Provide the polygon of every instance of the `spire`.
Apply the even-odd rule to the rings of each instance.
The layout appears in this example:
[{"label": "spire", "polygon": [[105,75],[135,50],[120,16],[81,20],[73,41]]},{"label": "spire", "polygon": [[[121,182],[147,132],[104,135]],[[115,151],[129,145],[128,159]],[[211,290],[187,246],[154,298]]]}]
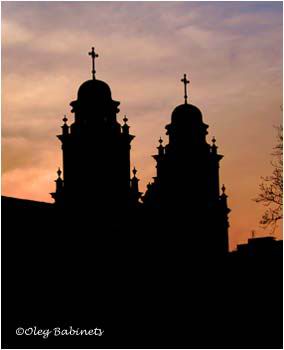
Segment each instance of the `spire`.
[{"label": "spire", "polygon": [[181,83],[182,81],[184,85],[184,94],[185,104],[187,104],[187,97],[188,99],[187,92],[187,83],[188,85],[190,81],[188,79],[187,81],[186,75],[185,73],[183,79],[181,79]]},{"label": "spire", "polygon": [[92,47],[92,50],[88,53],[92,58],[92,77],[94,81],[95,79],[95,72],[96,74],[95,67],[95,58],[99,57],[99,56],[95,51],[94,47]]}]

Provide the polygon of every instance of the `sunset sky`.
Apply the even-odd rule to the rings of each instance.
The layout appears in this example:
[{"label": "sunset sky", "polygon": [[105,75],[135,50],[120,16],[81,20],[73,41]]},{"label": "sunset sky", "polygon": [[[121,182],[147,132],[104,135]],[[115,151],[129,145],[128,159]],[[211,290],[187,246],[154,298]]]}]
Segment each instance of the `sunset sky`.
[{"label": "sunset sky", "polygon": [[2,2],[2,195],[52,202],[49,192],[53,191],[57,167],[61,165],[61,145],[55,135],[60,132],[64,113],[72,122],[69,103],[76,98],[77,90],[80,84],[91,77],[91,63],[88,53],[93,45],[99,54],[96,66],[97,78],[105,81],[111,86],[113,99],[121,101],[119,121],[127,114],[131,131],[136,137],[132,144],[132,165],[137,166],[142,192],[155,173],[155,163],[151,156],[156,153],[159,136],[167,141],[164,126],[169,123],[172,109],[183,102],[183,87],[180,80],[185,72],[191,81],[189,88],[190,103],[197,105],[203,113],[204,122],[209,124],[208,142],[215,136],[220,153],[224,155],[220,170],[220,181],[226,185],[230,209],[230,245],[233,249],[237,243],[245,242],[254,229],[259,236],[270,233],[259,228],[259,220],[265,208],[251,200],[257,196],[260,177],[271,173],[271,153],[276,141],[276,132],[273,126],[280,125],[282,118],[282,2]]}]

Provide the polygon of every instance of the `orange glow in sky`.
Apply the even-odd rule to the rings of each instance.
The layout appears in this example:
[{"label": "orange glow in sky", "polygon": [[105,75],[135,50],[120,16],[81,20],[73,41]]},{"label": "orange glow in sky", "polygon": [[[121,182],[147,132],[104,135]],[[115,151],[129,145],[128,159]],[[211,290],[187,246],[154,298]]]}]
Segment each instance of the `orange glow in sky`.
[{"label": "orange glow in sky", "polygon": [[[72,123],[69,103],[76,98],[77,90],[80,84],[91,77],[91,63],[88,52],[93,45],[100,54],[96,64],[97,78],[105,81],[111,86],[113,99],[121,101],[119,121],[127,114],[131,133],[137,135],[132,144],[132,165],[136,166],[142,192],[155,173],[155,163],[151,156],[156,150],[160,136],[167,142],[164,126],[170,122],[171,113],[175,106],[183,102],[183,87],[180,80],[185,72],[189,78],[189,102],[201,108],[204,122],[209,124],[208,143],[215,135],[219,153],[224,155],[220,170],[220,184],[225,183],[230,209],[230,247],[234,248],[237,243],[245,242],[254,229],[259,236],[270,234],[259,227],[259,221],[265,208],[251,200],[257,196],[260,177],[271,174],[271,153],[276,141],[276,131],[273,127],[282,122],[282,2],[57,2],[3,2],[2,7],[2,195],[52,202],[49,193],[53,191],[57,167],[61,165],[61,148],[59,140],[55,136],[60,132],[64,113]],[[281,238],[280,227],[275,235]]]}]

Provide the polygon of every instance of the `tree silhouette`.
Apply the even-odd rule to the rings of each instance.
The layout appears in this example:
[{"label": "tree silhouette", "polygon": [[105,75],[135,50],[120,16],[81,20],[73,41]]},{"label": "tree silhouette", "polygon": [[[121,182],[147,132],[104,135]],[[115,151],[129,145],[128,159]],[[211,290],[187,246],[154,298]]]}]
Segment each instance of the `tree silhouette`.
[{"label": "tree silhouette", "polygon": [[283,218],[282,208],[283,200],[283,125],[276,126],[277,132],[277,143],[272,154],[273,159],[271,163],[274,169],[271,176],[262,177],[263,182],[259,186],[260,191],[258,197],[254,200],[259,203],[261,203],[265,206],[268,207],[261,218],[260,223],[264,228],[271,227],[272,229],[272,233],[275,231],[278,221]]}]

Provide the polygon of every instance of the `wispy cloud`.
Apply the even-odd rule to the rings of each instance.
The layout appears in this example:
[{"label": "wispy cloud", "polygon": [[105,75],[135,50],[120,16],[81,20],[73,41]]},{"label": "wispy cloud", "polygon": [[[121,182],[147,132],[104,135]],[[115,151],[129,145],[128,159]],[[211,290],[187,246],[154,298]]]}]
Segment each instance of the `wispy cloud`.
[{"label": "wispy cloud", "polygon": [[190,90],[191,101],[202,109],[205,121],[210,125],[210,137],[214,134],[217,138],[221,153],[225,154],[221,170],[221,177],[227,184],[232,209],[231,220],[231,233],[232,245],[246,238],[251,230],[257,228],[261,208],[250,200],[256,195],[260,175],[269,174],[269,154],[274,142],[273,126],[281,121],[280,106],[282,102],[282,2],[51,2],[3,2],[2,8],[2,118],[3,167],[2,188],[4,194],[48,201],[54,172],[61,161],[60,146],[55,136],[60,130],[61,119],[66,112],[71,118],[69,103],[76,95],[78,87],[82,82],[90,77],[90,64],[87,52],[94,44],[100,55],[97,66],[97,76],[110,84],[114,98],[121,101],[121,120],[124,113],[128,114],[132,132],[137,135],[133,143],[132,161],[139,169],[143,189],[154,173],[155,167],[150,155],[154,153],[160,135],[166,140],[164,127],[169,121],[171,112],[176,105],[182,102],[182,89],[180,78],[183,73],[188,73],[191,81]]}]

